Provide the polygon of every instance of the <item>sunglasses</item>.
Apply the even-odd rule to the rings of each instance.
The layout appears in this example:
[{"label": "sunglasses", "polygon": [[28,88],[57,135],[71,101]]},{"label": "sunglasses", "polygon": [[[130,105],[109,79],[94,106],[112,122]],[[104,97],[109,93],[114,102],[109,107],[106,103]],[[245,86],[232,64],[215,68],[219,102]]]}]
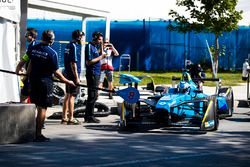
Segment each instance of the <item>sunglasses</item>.
[{"label": "sunglasses", "polygon": [[32,36],[29,34],[25,34],[26,39],[28,36]]}]

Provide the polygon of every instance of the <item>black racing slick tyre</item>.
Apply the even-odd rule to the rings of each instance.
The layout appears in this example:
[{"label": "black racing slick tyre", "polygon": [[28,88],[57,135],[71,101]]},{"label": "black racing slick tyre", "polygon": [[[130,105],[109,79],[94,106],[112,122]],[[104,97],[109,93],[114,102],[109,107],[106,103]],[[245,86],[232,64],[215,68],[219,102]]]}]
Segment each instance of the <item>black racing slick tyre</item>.
[{"label": "black racing slick tyre", "polygon": [[[94,116],[97,117],[105,117],[109,115],[110,115],[111,112],[107,105],[104,104],[100,102],[96,102],[94,108]],[[74,113],[74,117],[84,117],[86,109],[86,105],[82,106],[79,106],[75,108]]]},{"label": "black racing slick tyre", "polygon": [[210,96],[206,98],[207,100],[207,102],[205,102],[203,108],[204,106],[204,116],[202,121],[201,128],[199,128],[203,131],[214,131],[218,130],[219,124],[219,117],[217,111],[217,103],[216,96]]},{"label": "black racing slick tyre", "polygon": [[214,102],[214,128],[209,131],[217,131],[219,127],[219,117],[217,113],[217,103],[215,99]]},{"label": "black racing slick tyre", "polygon": [[63,89],[59,86],[55,84],[53,84],[53,91],[52,92],[53,96],[59,99],[63,98],[65,95],[65,93]]},{"label": "black racing slick tyre", "polygon": [[215,120],[215,125],[214,128],[210,131],[217,131],[219,127],[219,118],[217,114],[217,110],[214,118]]},{"label": "black racing slick tyre", "polygon": [[229,99],[229,112],[228,117],[232,117],[233,116],[234,108],[234,98],[233,91],[231,91],[229,97],[228,101]]},{"label": "black racing slick tyre", "polygon": [[[96,102],[95,105],[94,112],[94,116],[97,117],[106,117],[106,116],[110,115],[111,111],[110,110],[105,104],[98,102]],[[81,105],[83,106],[77,106],[74,110],[74,116],[75,118],[79,118],[84,117],[86,109],[86,105]],[[62,119],[62,112],[55,112],[50,116],[49,115],[48,119]]]},{"label": "black racing slick tyre", "polygon": [[227,115],[224,117],[231,117],[233,116],[234,108],[234,98],[233,89],[230,87],[226,87],[224,88],[220,88],[218,92],[218,96],[224,96],[226,99],[228,107]]}]

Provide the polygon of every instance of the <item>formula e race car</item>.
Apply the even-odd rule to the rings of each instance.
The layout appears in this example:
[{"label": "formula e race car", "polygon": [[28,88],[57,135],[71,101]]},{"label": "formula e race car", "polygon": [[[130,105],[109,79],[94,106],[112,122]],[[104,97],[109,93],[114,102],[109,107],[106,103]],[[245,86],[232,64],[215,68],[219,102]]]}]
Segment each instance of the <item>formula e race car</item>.
[{"label": "formula e race car", "polygon": [[[199,90],[197,85],[187,72],[183,72],[179,82],[176,87],[169,87],[157,86],[154,91],[159,93],[144,99],[140,99],[136,104],[131,104],[124,102],[121,108],[120,118],[120,122],[119,124],[121,129],[129,129],[142,126],[151,127],[185,126],[195,127],[199,127],[202,131],[214,131],[218,129],[219,123],[219,118],[230,117],[232,116],[234,109],[234,102],[233,91],[231,87],[225,87],[217,89],[217,93],[213,95],[208,95],[204,94],[202,90]],[[129,78],[128,81],[133,82],[138,82],[139,80],[130,75],[124,75],[123,78]],[[198,79],[201,80],[209,80],[207,79]],[[218,81],[220,79],[215,79]]]}]

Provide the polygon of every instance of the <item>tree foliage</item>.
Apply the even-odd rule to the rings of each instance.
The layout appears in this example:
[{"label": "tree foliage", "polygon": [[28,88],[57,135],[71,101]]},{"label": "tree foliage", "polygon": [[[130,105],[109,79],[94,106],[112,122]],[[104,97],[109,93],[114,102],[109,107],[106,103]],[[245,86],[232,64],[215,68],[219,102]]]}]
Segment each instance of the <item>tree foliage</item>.
[{"label": "tree foliage", "polygon": [[173,10],[170,11],[169,14],[174,20],[176,24],[174,26],[169,24],[168,29],[177,31],[185,33],[189,31],[202,32],[213,33],[215,36],[215,45],[213,57],[214,61],[215,75],[217,74],[218,65],[219,45],[218,39],[220,35],[224,32],[229,32],[233,30],[238,28],[237,24],[240,19],[242,19],[242,11],[236,11],[235,7],[236,7],[238,0],[177,0],[175,5],[185,7],[185,12],[190,16],[184,16]]}]

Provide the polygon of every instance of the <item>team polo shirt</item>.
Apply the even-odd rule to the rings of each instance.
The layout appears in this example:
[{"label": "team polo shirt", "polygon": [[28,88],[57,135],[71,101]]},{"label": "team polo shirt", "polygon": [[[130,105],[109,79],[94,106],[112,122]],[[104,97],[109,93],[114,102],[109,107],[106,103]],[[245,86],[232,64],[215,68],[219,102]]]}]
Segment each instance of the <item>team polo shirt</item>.
[{"label": "team polo shirt", "polygon": [[[32,40],[34,41],[30,42],[27,48],[26,52],[32,47],[35,45],[39,44],[38,43],[36,40]],[[28,63],[29,61],[29,55],[28,57],[27,53],[25,53],[22,58],[22,60],[23,60]],[[26,65],[26,69],[27,71],[27,67]]]},{"label": "team polo shirt", "polygon": [[40,43],[31,47],[27,52],[27,54],[32,64],[31,69],[30,78],[51,78],[54,71],[55,71],[59,68],[58,65],[58,57],[56,52],[48,45]]},{"label": "team polo shirt", "polygon": [[34,40],[30,42],[27,48],[28,51],[32,46],[33,46],[39,43],[35,40]]},{"label": "team polo shirt", "polygon": [[65,47],[64,58],[64,62],[65,72],[67,76],[68,77],[73,78],[71,77],[75,78],[73,72],[72,73],[71,63],[73,62],[77,64],[77,71],[79,75],[81,71],[81,45],[76,43],[77,42],[71,42]]},{"label": "team polo shirt", "polygon": [[[85,50],[85,62],[90,61],[100,56],[99,52],[98,51],[97,46],[92,43],[90,43],[86,45]],[[89,65],[88,66],[86,62],[86,72],[89,73],[96,75],[100,75],[100,68],[101,64],[100,61],[96,62],[96,63]]]}]

